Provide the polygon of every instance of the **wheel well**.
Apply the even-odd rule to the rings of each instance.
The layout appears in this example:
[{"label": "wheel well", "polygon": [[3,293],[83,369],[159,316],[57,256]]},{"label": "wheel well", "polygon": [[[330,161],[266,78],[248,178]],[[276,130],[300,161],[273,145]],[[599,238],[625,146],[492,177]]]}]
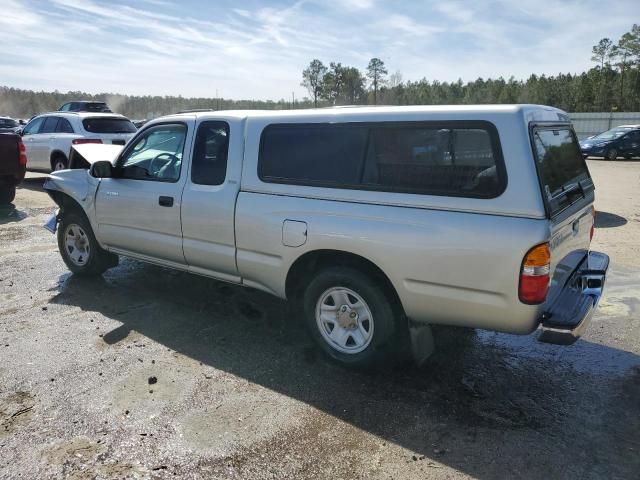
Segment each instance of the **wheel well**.
[{"label": "wheel well", "polygon": [[59,150],[55,150],[51,153],[50,160],[50,161],[52,169],[53,169],[54,162],[56,158],[60,158],[60,157],[64,158],[66,164],[68,165],[68,160],[67,156],[61,151]]},{"label": "wheel well", "polygon": [[67,211],[76,211],[86,216],[82,207],[78,202],[68,195],[59,191],[51,190],[47,190],[47,193],[61,209],[62,214]]},{"label": "wheel well", "polygon": [[299,298],[304,288],[308,283],[309,278],[313,273],[330,266],[344,266],[353,268],[377,280],[393,298],[394,302],[401,306],[399,297],[392,283],[386,274],[375,264],[369,260],[359,255],[348,252],[336,250],[315,250],[317,251],[308,252],[296,260],[289,270],[287,275],[285,287],[286,291],[286,295],[288,299],[294,299]]}]

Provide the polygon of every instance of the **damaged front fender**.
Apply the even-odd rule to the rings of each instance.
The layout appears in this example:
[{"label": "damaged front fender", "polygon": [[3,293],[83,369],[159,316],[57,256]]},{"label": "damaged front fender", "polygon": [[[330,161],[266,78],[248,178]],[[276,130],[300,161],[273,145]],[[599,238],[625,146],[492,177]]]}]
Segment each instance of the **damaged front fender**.
[{"label": "damaged front fender", "polygon": [[92,212],[94,212],[95,193],[98,187],[100,180],[91,176],[87,170],[79,169],[63,170],[54,172],[49,175],[43,184],[43,188],[60,208],[53,217],[49,218],[45,227],[50,231],[55,232],[58,219],[67,209],[74,208],[78,208],[82,210],[89,220],[93,228],[95,228]]}]

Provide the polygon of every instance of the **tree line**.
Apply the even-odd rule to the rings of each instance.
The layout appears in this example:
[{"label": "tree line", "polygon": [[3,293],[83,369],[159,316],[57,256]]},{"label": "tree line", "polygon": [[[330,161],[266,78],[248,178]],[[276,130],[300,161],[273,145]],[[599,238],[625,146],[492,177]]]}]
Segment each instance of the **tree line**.
[{"label": "tree line", "polygon": [[562,74],[551,76],[533,74],[523,81],[513,78],[479,79],[465,83],[460,80],[453,82],[430,81],[426,79],[403,82],[401,73],[397,72],[389,76],[384,62],[377,58],[371,59],[364,73],[355,68],[332,62],[327,66],[315,58],[302,73],[302,85],[307,88],[314,105],[323,106],[353,104],[407,105],[422,104],[483,104],[528,103],[551,105],[571,112],[614,111],[640,111],[640,26],[635,25],[616,42],[604,37],[593,47],[591,59],[595,64],[593,68],[579,74]]},{"label": "tree line", "polygon": [[400,72],[390,74],[384,62],[378,58],[372,58],[364,70],[337,62],[329,62],[328,66],[318,59],[312,60],[302,73],[302,85],[309,91],[309,97],[301,100],[232,100],[220,98],[187,98],[180,96],[140,96],[102,93],[93,95],[78,91],[62,93],[0,87],[0,114],[21,118],[28,118],[37,113],[55,110],[67,101],[82,99],[105,101],[116,111],[134,119],[142,119],[191,109],[274,109],[320,107],[339,105],[364,105],[368,104],[395,105],[530,103],[550,105],[572,112],[617,111],[640,111],[640,26],[634,24],[632,29],[615,42],[608,38],[601,39],[592,49],[591,56],[594,66],[581,74],[538,75],[534,74],[523,80],[513,78],[479,79],[468,82],[443,82],[424,78],[416,81],[404,81]]}]

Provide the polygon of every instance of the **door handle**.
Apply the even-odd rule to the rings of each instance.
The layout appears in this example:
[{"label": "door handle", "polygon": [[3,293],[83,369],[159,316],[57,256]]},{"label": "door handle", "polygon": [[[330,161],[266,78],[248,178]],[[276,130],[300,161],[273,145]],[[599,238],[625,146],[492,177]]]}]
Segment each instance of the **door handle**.
[{"label": "door handle", "polygon": [[174,198],[169,196],[160,196],[159,199],[159,205],[165,207],[172,207],[174,202]]},{"label": "door handle", "polygon": [[574,234],[577,234],[580,228],[580,220],[578,219],[573,222],[572,227]]}]

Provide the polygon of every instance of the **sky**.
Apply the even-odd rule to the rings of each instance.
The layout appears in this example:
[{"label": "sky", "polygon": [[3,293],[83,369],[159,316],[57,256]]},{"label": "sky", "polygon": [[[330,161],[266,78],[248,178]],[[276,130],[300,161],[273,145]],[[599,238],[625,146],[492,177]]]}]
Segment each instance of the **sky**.
[{"label": "sky", "polygon": [[474,1],[362,0],[210,0],[0,0],[0,84],[26,89],[164,95],[215,97],[238,99],[277,99],[309,96],[300,84],[302,70],[316,57],[328,65],[331,60],[365,70],[370,58],[380,57],[390,73],[400,72],[404,80],[423,79],[448,81],[515,76],[518,80],[535,74],[579,73],[591,67],[591,47],[605,36],[616,40],[640,20],[639,0],[478,0]]}]

